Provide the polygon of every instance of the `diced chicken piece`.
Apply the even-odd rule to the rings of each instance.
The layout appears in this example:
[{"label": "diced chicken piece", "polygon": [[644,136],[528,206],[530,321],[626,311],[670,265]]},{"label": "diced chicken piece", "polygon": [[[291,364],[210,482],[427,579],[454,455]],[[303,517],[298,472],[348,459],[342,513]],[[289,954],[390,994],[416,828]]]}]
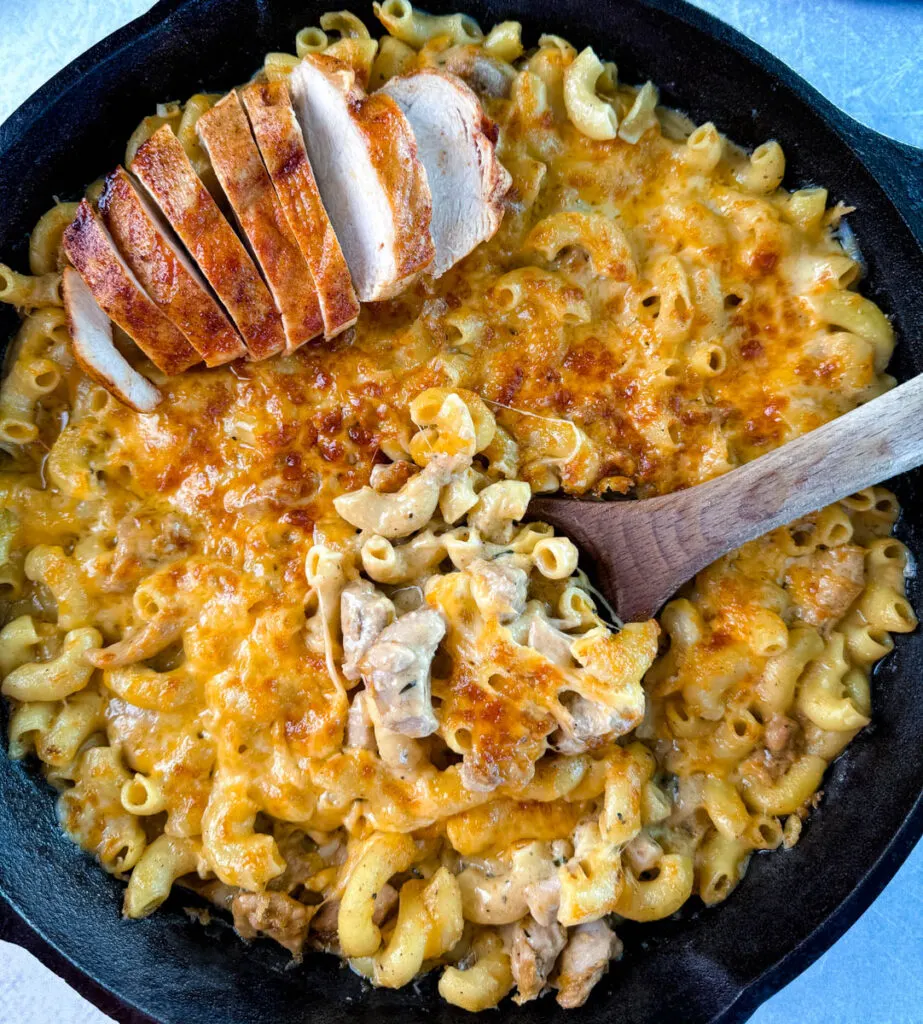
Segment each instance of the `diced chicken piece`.
[{"label": "diced chicken piece", "polygon": [[163,217],[121,166],[107,177],[99,203],[100,212],[107,227],[126,262],[153,300],[210,366],[220,365],[245,354],[246,350],[240,337],[212,295],[208,285],[182,249]]},{"label": "diced chicken piece", "polygon": [[548,740],[558,752],[570,754],[582,753],[627,732],[636,725],[644,710],[643,694],[638,707],[633,706],[614,708],[604,703],[590,700],[573,691],[561,693],[560,700],[571,716],[572,723],[569,727],[558,730]]},{"label": "diced chicken piece", "polygon": [[381,888],[375,898],[373,917],[373,924],[378,925],[383,924],[397,907],[399,900],[399,894],[397,890],[387,882]]},{"label": "diced chicken piece", "polygon": [[288,86],[323,202],[344,252],[357,295],[362,302],[388,299],[405,289],[433,260],[434,248],[430,232],[431,196],[412,130],[396,102],[380,92],[368,97],[356,80],[355,70],[327,55],[309,54],[291,74]]},{"label": "diced chicken piece", "polygon": [[271,295],[246,249],[197,175],[182,146],[168,125],[164,125],[139,148],[130,168],[154,200],[221,301],[240,332],[252,358],[262,360],[285,348],[285,337],[280,316]]},{"label": "diced chicken piece", "polygon": [[535,616],[529,626],[527,643],[554,664],[562,667],[573,665],[574,660],[570,650],[570,646],[573,638],[559,630],[543,616]]},{"label": "diced chicken piece", "polygon": [[112,327],[110,321],[77,271],[68,267],[63,272],[62,291],[75,358],[87,375],[123,402],[139,412],[150,412],[163,400],[160,391],[128,363],[114,345]]},{"label": "diced chicken piece", "polygon": [[557,922],[543,926],[529,916],[514,925],[511,946],[511,967],[514,980],[519,990],[513,1001],[520,1005],[538,997],[542,992],[557,959],[566,944],[567,936],[566,930]]},{"label": "diced chicken piece", "polygon": [[213,169],[266,280],[282,318],[289,353],[323,332],[323,323],[317,294],[308,264],[295,238],[256,145],[245,113],[236,92],[232,91],[196,121],[197,134],[210,159]]},{"label": "diced chicken piece", "polygon": [[320,306],[326,338],[331,338],[357,322],[359,305],[341,246],[322,202],[308,156],[303,136],[292,106],[286,81],[253,83],[241,90],[239,94],[250,121],[254,136],[291,230],[311,271]]},{"label": "diced chicken piece", "polygon": [[814,626],[823,626],[842,617],[862,591],[865,583],[865,550],[857,545],[843,545],[827,550],[819,549],[800,559],[789,568],[787,575],[787,591],[804,621]]},{"label": "diced chicken piece", "polygon": [[614,932],[602,919],[593,922],[579,925],[571,929],[569,940],[561,956],[557,975],[553,983],[558,990],[557,1001],[564,1009],[580,1007],[586,1002],[590,992],[606,971],[610,960],[621,956],[623,945]]},{"label": "diced chicken piece", "polygon": [[662,847],[646,833],[641,832],[628,843],[624,850],[624,855],[635,875],[639,875],[643,872],[652,870],[658,866],[663,855]]},{"label": "diced chicken piece", "polygon": [[311,922],[311,935],[313,940],[312,944],[326,951],[332,951],[338,940],[338,920],[340,900],[330,900],[323,903]]},{"label": "diced chicken piece", "polygon": [[527,903],[531,914],[540,925],[549,926],[556,920],[560,904],[561,889],[559,876],[555,874],[547,878],[533,883],[528,886],[526,892]]},{"label": "diced chicken piece", "polygon": [[215,879],[201,881],[196,875],[187,877],[178,884],[195,892],[226,913],[230,913],[234,897],[242,890],[236,887],[227,885]]},{"label": "diced chicken piece", "polygon": [[240,892],[232,899],[231,908],[235,929],[243,939],[254,939],[261,933],[275,940],[296,957],[300,957],[315,908],[307,906],[280,892],[268,892],[258,893]]},{"label": "diced chicken piece", "polygon": [[379,635],[394,619],[394,607],[391,601],[368,581],[359,579],[347,585],[341,595],[341,622],[344,656],[342,667],[343,674],[349,681],[360,678],[360,663]]},{"label": "diced chicken piece", "polygon": [[68,257],[82,277],[102,310],[127,333],[158,368],[168,375],[177,374],[200,361],[200,357],[181,333],[152,301],[119,252],[100,217],[85,198],[79,205],[74,219],[64,232],[63,247]]},{"label": "diced chicken piece", "polygon": [[188,551],[192,538],[189,523],[180,515],[173,512],[164,514],[149,513],[139,516],[129,514],[119,519],[115,532],[115,546],[107,558],[107,569],[100,583],[101,589],[115,592],[133,590],[142,577],[162,562],[174,559],[183,552]]},{"label": "diced chicken piece", "polygon": [[795,736],[799,729],[798,723],[784,715],[774,711],[765,727],[764,740],[766,748],[775,755],[785,752],[790,747]]},{"label": "diced chicken piece", "polygon": [[509,622],[524,612],[526,604],[528,581],[528,575],[524,570],[503,562],[475,558],[465,570],[471,577],[471,592],[478,607],[482,614],[491,618],[496,618],[501,622]]},{"label": "diced chicken piece", "polygon": [[378,753],[381,760],[389,766],[406,769],[414,768],[423,758],[423,750],[418,741],[383,726],[374,700],[369,691],[362,689],[353,698],[347,717],[345,747],[352,749],[364,749]]},{"label": "diced chicken piece", "polygon": [[[311,932],[320,948],[333,952],[338,942],[338,922],[340,901],[335,899],[323,904],[311,923]],[[398,905],[399,899],[398,891],[387,882],[379,890],[375,898],[373,917],[373,923],[379,926],[384,923]]]},{"label": "diced chicken piece", "polygon": [[431,228],[436,257],[428,271],[438,278],[482,242],[494,236],[505,212],[503,201],[512,183],[512,178],[496,157],[497,126],[485,115],[476,94],[460,78],[429,69],[390,79],[380,90],[391,96],[404,111],[416,138],[419,156],[426,170],[433,208]]},{"label": "diced chicken piece", "polygon": [[349,749],[363,749],[371,751],[376,751],[376,744],[373,723],[369,709],[368,693],[363,689],[353,695],[347,716],[345,742],[345,747]]},{"label": "diced chicken piece", "polygon": [[477,94],[494,98],[509,98],[516,71],[506,62],[493,57],[485,53],[480,45],[470,44],[460,44],[449,48],[436,55],[436,68],[441,72],[451,74],[459,78]]},{"label": "diced chicken piece", "polygon": [[362,675],[374,697],[383,727],[413,738],[420,738],[432,734],[438,726],[431,704],[431,664],[437,648],[445,633],[445,619],[437,609],[423,608],[406,614],[384,629],[367,653],[362,663]]},{"label": "diced chicken piece", "polygon": [[740,767],[741,774],[756,779],[759,784],[766,786],[771,786],[781,778],[787,772],[794,762],[797,754],[793,741],[800,731],[792,731],[788,736],[788,742],[774,751],[767,745],[757,749],[741,762]]}]

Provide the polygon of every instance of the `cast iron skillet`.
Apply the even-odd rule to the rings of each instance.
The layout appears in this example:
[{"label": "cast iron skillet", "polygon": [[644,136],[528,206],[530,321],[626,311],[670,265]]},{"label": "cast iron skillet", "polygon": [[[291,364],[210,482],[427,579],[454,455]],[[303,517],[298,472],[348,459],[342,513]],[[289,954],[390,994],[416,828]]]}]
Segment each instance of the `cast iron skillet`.
[{"label": "cast iron skillet", "polygon": [[[503,1009],[504,1019],[530,1024],[632,1021],[739,1022],[828,948],[873,901],[923,832],[923,703],[920,699],[923,632],[901,638],[876,675],[874,721],[829,771],[823,800],[795,850],[754,857],[746,880],[727,902],[712,911],[693,905],[668,921],[619,929],[627,949],[582,1010],[564,1014],[551,999]],[[311,957],[293,969],[285,952],[266,941],[247,947],[222,923],[191,925],[182,912],[194,898],[175,895],[158,914],[140,923],[120,920],[122,887],[62,837],[55,823],[51,795],[34,769],[0,759],[0,893],[8,904],[0,934],[24,944],[96,1004],[123,1021],[159,1020],[165,1024],[277,1024],[281,1021],[332,1024],[398,1015],[406,1022],[469,1022],[471,1017],[436,1000],[432,977],[404,992],[373,991],[330,957]],[[487,26],[506,17],[521,20],[528,43],[548,30],[615,59],[625,81],[655,80],[665,101],[749,146],[777,137],[787,153],[789,188],[822,182],[832,197],[858,207],[850,219],[869,265],[864,290],[892,316],[901,340],[891,371],[903,379],[923,369],[923,154],[865,129],[835,108],[773,57],[715,19],[676,0],[427,0],[436,12],[462,7]],[[0,253],[6,262],[25,266],[27,233],[55,196],[76,197],[87,183],[120,161],[131,129],[159,101],[185,97],[202,87],[222,90],[248,78],[268,50],[291,50],[293,33],[341,0],[163,0],[151,12],[96,46],[45,85],[0,128]],[[923,552],[922,474],[893,482],[905,511],[898,534],[917,553]],[[923,608],[923,588],[913,579],[910,600]],[[369,2],[349,4],[372,24]],[[0,337],[9,337],[15,318],[6,312]]]}]

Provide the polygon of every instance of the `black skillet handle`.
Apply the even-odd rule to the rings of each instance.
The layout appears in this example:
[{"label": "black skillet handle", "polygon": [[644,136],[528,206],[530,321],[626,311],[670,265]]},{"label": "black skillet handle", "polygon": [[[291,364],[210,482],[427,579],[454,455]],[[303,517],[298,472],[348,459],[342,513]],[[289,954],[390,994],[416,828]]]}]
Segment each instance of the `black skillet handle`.
[{"label": "black skillet handle", "polygon": [[923,150],[889,138],[849,118],[847,129],[852,137],[852,144],[860,158],[873,173],[910,228],[919,244],[923,248]]}]

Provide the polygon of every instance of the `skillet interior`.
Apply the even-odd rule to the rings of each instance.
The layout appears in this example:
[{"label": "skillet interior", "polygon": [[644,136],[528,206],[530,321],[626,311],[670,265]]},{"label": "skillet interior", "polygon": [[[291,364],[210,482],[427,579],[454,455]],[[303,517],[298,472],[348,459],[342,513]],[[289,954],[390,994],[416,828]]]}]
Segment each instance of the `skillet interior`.
[{"label": "skillet interior", "polygon": [[[549,1000],[503,1010],[509,1019],[523,1022],[680,1021],[743,1021],[759,1002],[815,959],[870,904],[923,830],[923,706],[913,693],[923,672],[923,632],[901,638],[874,678],[875,720],[829,772],[825,798],[795,850],[754,858],[745,881],[728,901],[710,912],[692,905],[675,918],[652,925],[620,927],[627,950],[581,1011],[565,1013]],[[187,922],[181,908],[193,900],[175,896],[156,916],[138,923],[119,919],[122,888],[58,832],[50,793],[35,770],[0,760],[0,893],[52,946],[125,1002],[104,1007],[127,1021],[132,1005],[165,1022],[345,1022],[352,1018],[401,1013],[406,1021],[463,1021],[468,1015],[433,998],[433,979],[401,992],[372,991],[330,957],[309,958],[301,968],[287,970],[288,954],[265,941],[246,948],[220,923],[202,929]],[[907,224],[851,146],[860,151],[888,188],[900,191],[899,147],[858,128],[774,59],[706,15],[671,0],[543,0],[427,1],[437,13],[462,7],[486,25],[510,16],[522,21],[528,42],[549,30],[615,58],[625,81],[655,80],[666,103],[688,112],[697,122],[711,119],[731,138],[750,147],[774,136],[786,149],[788,188],[820,182],[838,199],[858,207],[850,219],[869,266],[864,289],[894,320],[900,340],[892,372],[902,379],[923,369],[923,294],[907,284],[923,280],[923,254]],[[186,96],[202,86],[225,89],[249,76],[268,49],[290,49],[293,33],[336,5],[328,0],[170,0],[66,69],[0,129],[0,254],[17,268],[25,264],[27,233],[54,196],[71,197],[122,157],[124,140],[157,101]],[[894,485],[905,511],[897,533],[914,552],[923,552],[922,476],[917,472]],[[5,310],[0,318],[0,338],[9,337],[16,319]],[[923,604],[920,581],[910,581],[909,597],[918,610]],[[906,216],[923,239],[920,205]],[[371,23],[370,4],[351,5]],[[101,990],[79,985],[93,999]]]}]

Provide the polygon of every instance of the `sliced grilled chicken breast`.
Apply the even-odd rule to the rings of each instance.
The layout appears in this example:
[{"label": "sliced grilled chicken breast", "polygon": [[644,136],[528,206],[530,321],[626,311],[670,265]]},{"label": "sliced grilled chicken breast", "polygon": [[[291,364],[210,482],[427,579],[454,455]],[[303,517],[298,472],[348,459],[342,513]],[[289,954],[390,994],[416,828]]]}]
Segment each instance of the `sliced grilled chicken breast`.
[{"label": "sliced grilled chicken breast", "polygon": [[430,233],[431,198],[425,170],[419,158],[412,130],[396,102],[383,92],[368,97],[357,82],[354,70],[328,55],[308,54],[290,76],[289,90],[323,202],[344,252],[358,297],[363,301],[382,300],[396,295],[433,261],[434,249]]},{"label": "sliced grilled chicken breast", "polygon": [[160,391],[126,361],[114,345],[111,322],[97,302],[90,289],[76,270],[69,267],[63,271],[62,292],[75,358],[87,375],[123,402],[139,412],[151,412],[163,398]]},{"label": "sliced grilled chicken breast", "polygon": [[431,231],[436,255],[428,272],[437,278],[482,242],[492,237],[499,227],[504,211],[503,200],[511,184],[511,177],[496,157],[497,127],[484,113],[476,94],[458,78],[429,68],[387,80],[381,91],[392,97],[402,109],[414,132],[419,156],[425,168],[432,199]]},{"label": "sliced grilled chicken breast", "polygon": [[209,287],[184,252],[163,217],[147,197],[137,188],[124,168],[119,167],[107,177],[99,203],[100,212],[109,231],[129,266],[154,301],[201,355],[209,366],[220,365],[245,354],[246,350],[240,337],[212,295]]},{"label": "sliced grilled chicken breast", "polygon": [[119,252],[100,217],[85,198],[80,203],[73,221],[64,232],[63,243],[65,252],[84,280],[103,311],[125,331],[159,369],[168,375],[177,374],[200,361],[200,356],[186,340],[184,336],[149,297]]},{"label": "sliced grilled chicken breast", "polygon": [[323,318],[325,335],[330,339],[357,321],[359,307],[349,271],[338,239],[322,202],[307,153],[303,136],[292,106],[287,85],[284,81],[252,84],[241,90],[239,95],[248,116],[260,152],[290,226],[312,274]]},{"label": "sliced grilled chicken breast", "polygon": [[255,142],[245,113],[236,92],[232,91],[196,122],[196,130],[237,219],[262,270],[282,317],[289,352],[323,332],[323,323],[317,294],[308,264],[293,234]]},{"label": "sliced grilled chicken breast", "polygon": [[285,337],[279,312],[256,266],[240,240],[195,172],[181,144],[169,126],[164,125],[139,148],[130,168],[157,204],[236,324],[252,358],[263,359],[285,349]]}]

